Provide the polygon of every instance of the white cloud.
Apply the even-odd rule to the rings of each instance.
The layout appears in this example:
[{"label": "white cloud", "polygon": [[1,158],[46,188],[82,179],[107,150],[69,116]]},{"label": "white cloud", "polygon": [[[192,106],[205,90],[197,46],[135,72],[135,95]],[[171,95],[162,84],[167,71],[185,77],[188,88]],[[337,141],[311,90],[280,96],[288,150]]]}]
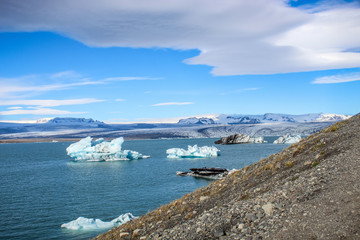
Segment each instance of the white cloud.
[{"label": "white cloud", "polygon": [[0,82],[1,86],[0,91],[0,98],[12,98],[19,97],[18,93],[24,94],[28,93],[30,95],[35,95],[41,93],[52,91],[61,90],[67,89],[75,87],[88,85],[101,84],[97,81],[90,81],[84,78],[80,79],[72,79],[76,81],[69,83],[64,83],[42,84],[37,83],[53,78],[53,75],[48,76],[38,75],[28,75],[30,76],[25,76],[10,78],[0,78]]},{"label": "white cloud", "polygon": [[39,0],[20,1],[2,0],[0,11],[0,31],[51,31],[61,33],[78,40],[90,46],[105,47],[113,46],[126,47],[143,47],[148,48],[157,47],[179,49],[199,49],[201,54],[185,61],[189,64],[203,64],[214,67],[212,73],[216,75],[264,74],[360,67],[360,53],[352,50],[359,48],[360,38],[360,9],[358,4],[350,4],[334,5],[332,1],[323,1],[321,6],[317,5],[316,10],[289,7],[285,0],[222,0],[185,0],[179,1],[157,0],[105,0],[100,2],[96,0],[54,0],[50,2]]},{"label": "white cloud", "polygon": [[[73,71],[65,71],[61,72],[52,74],[36,74],[24,76],[9,78],[4,78],[0,77],[0,98],[20,98],[24,96],[19,96],[19,93],[23,94],[34,95],[41,93],[52,91],[62,90],[67,89],[89,85],[96,85],[109,84],[116,81],[123,81],[146,80],[157,80],[160,78],[142,77],[116,77],[108,78],[97,80],[93,80],[87,77],[85,77],[81,74]],[[43,82],[55,82],[48,84],[40,84]]]},{"label": "white cloud", "polygon": [[159,80],[160,78],[143,77],[113,77],[109,78],[105,78],[104,81],[128,81],[145,80]]},{"label": "white cloud", "polygon": [[105,100],[101,100],[92,98],[82,98],[80,99],[73,99],[59,100],[45,99],[37,100],[39,99],[25,100],[4,100],[0,101],[0,105],[4,106],[19,105],[33,106],[46,107],[51,107],[69,105],[78,105],[94,103],[98,102],[102,102]]},{"label": "white cloud", "polygon": [[163,103],[154,104],[151,106],[164,106],[179,105],[186,105],[195,104],[191,102],[167,102]]},{"label": "white cloud", "polygon": [[356,73],[347,74],[343,74],[328,76],[320,77],[315,79],[312,83],[315,84],[327,84],[340,83],[356,81],[360,81],[360,72],[356,72]]},{"label": "white cloud", "polygon": [[[24,107],[8,107],[9,110],[15,110],[22,109]],[[1,104],[1,103],[0,102],[0,104]]]},{"label": "white cloud", "polygon": [[61,115],[78,114],[82,114],[86,112],[74,112],[59,110],[47,108],[37,108],[35,109],[21,109],[6,111],[2,111],[1,110],[0,115]]},{"label": "white cloud", "polygon": [[127,101],[124,99],[117,99],[114,101],[120,102]]}]

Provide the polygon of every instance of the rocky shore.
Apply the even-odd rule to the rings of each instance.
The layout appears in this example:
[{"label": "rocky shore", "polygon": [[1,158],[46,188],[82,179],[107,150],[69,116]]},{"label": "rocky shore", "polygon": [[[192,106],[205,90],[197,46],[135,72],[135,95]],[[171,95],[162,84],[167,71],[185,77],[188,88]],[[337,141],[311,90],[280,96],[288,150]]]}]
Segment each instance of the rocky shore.
[{"label": "rocky shore", "polygon": [[360,114],[349,119],[335,124],[290,146],[282,151],[245,168],[233,173],[226,177],[170,203],[133,221],[123,225],[99,236],[95,239],[228,239],[360,239]]}]

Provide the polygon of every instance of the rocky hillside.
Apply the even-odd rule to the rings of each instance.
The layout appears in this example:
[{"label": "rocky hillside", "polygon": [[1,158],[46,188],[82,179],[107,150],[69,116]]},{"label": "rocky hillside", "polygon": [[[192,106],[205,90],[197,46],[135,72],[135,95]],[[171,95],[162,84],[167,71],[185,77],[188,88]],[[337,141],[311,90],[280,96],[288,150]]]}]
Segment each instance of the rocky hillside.
[{"label": "rocky hillside", "polygon": [[225,178],[212,183],[207,187],[200,189],[156,210],[97,237],[96,239],[270,239],[360,239],[360,114],[349,119],[335,124],[293,145],[282,151],[234,173]]}]

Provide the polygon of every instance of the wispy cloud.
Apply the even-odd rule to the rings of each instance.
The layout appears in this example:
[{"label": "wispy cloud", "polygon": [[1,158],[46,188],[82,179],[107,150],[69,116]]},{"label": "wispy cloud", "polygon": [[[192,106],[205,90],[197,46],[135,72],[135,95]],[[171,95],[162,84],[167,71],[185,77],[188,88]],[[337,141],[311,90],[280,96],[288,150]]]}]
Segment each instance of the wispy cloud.
[{"label": "wispy cloud", "polygon": [[20,107],[16,106],[17,107],[9,107],[6,109],[13,110],[18,110],[23,108],[24,107]]},{"label": "wispy cloud", "polygon": [[0,115],[61,115],[78,114],[82,114],[86,112],[73,112],[61,110],[54,109],[48,108],[36,108],[34,109],[18,109],[6,111],[2,111],[1,110]]},{"label": "wispy cloud", "polygon": [[[74,105],[78,105],[89,104],[98,102],[102,102],[105,100],[101,100],[92,98],[82,98],[80,99],[76,99],[56,100],[48,99],[44,100],[44,99],[38,100],[40,99],[24,100],[4,100],[0,101],[0,106],[14,106],[12,107],[8,107],[8,111],[0,111],[0,115],[59,115],[78,114],[82,114],[86,112],[74,112],[63,110],[54,109],[48,107],[53,107]],[[21,107],[25,105],[27,107]]]},{"label": "wispy cloud", "polygon": [[343,74],[328,76],[320,77],[315,79],[312,83],[315,84],[327,84],[342,83],[356,81],[360,81],[360,72],[356,72],[354,73],[347,74]]},{"label": "wispy cloud", "polygon": [[146,80],[158,80],[162,79],[160,78],[143,77],[109,77],[111,78],[106,78],[105,77],[104,82],[109,81],[129,81]]},{"label": "wispy cloud", "polygon": [[50,5],[41,0],[32,0],[30,5],[27,1],[3,1],[0,10],[0,31],[51,31],[72,37],[90,46],[105,47],[128,47],[188,49],[200,49],[200,54],[187,60],[187,64],[200,64],[214,67],[212,73],[216,75],[265,74],[359,67],[360,53],[349,49],[359,48],[360,34],[360,10],[358,2],[337,1],[342,4],[334,4],[334,1],[322,1],[315,5],[309,5],[306,9],[291,7],[283,0],[222,1],[221,6],[201,0],[188,0],[176,1],[152,0],[148,1],[136,0],[128,1],[98,0],[87,0],[85,4],[79,4],[75,1],[68,1],[64,5],[62,0],[53,0]]},{"label": "wispy cloud", "polygon": [[[51,91],[55,91],[69,89],[89,85],[96,85],[111,84],[112,82],[121,81],[149,80],[157,80],[161,78],[141,77],[116,77],[106,78],[98,80],[94,80],[79,73],[72,71],[65,71],[61,72],[52,74],[36,74],[11,78],[4,78],[0,77],[0,98],[18,98],[24,97],[24,94],[28,94],[32,96],[38,94]],[[43,82],[55,82],[50,84],[40,84]]]},{"label": "wispy cloud", "polygon": [[117,99],[114,101],[120,102],[127,101],[124,99]]},{"label": "wispy cloud", "polygon": [[87,104],[106,101],[104,100],[97,99],[91,98],[82,98],[80,99],[76,99],[56,100],[49,99],[43,100],[45,99],[38,100],[40,99],[26,100],[8,100],[2,101],[1,100],[0,105],[5,106],[20,105],[29,106],[48,107],[52,107],[68,105],[78,105]]},{"label": "wispy cloud", "polygon": [[151,106],[165,106],[180,105],[186,105],[195,104],[192,102],[167,102],[163,103],[154,104]]}]

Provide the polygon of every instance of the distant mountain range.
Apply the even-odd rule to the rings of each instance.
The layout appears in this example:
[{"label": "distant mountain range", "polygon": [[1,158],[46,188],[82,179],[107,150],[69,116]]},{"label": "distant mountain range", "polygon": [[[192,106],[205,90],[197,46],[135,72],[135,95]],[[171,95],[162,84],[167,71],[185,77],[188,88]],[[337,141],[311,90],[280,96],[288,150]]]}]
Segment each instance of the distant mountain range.
[{"label": "distant mountain range", "polygon": [[72,125],[76,125],[92,127],[99,127],[105,125],[105,123],[97,120],[94,120],[90,118],[89,119],[83,118],[69,118],[71,117],[63,118],[58,117],[54,118],[50,118],[40,119],[36,121],[36,123],[45,124],[67,125],[72,126]]},{"label": "distant mountain range", "polygon": [[267,113],[263,115],[231,115],[219,114],[218,116],[211,118],[207,118],[203,117],[199,118],[193,117],[179,120],[179,124],[187,125],[191,125],[198,124],[205,125],[220,124],[224,125],[243,124],[251,124],[270,123],[293,122],[301,123],[310,122],[326,122],[341,121],[351,117],[350,115],[332,114],[325,114],[319,113],[299,115],[279,114]]},{"label": "distant mountain range", "polygon": [[300,115],[278,114],[267,113],[263,115],[232,115],[218,114],[213,117],[201,118],[192,117],[179,120],[178,123],[161,123],[147,124],[143,123],[123,124],[107,124],[103,122],[91,119],[79,118],[53,118],[41,119],[34,123],[12,123],[0,122],[0,139],[50,138],[52,139],[61,138],[82,138],[87,136],[115,138],[121,136],[133,139],[179,138],[189,138],[222,137],[234,134],[246,134],[252,136],[279,136],[287,133],[305,135],[311,134],[320,130],[330,125],[335,121],[340,121],[349,118],[349,115],[331,114],[310,114]]}]

